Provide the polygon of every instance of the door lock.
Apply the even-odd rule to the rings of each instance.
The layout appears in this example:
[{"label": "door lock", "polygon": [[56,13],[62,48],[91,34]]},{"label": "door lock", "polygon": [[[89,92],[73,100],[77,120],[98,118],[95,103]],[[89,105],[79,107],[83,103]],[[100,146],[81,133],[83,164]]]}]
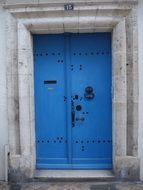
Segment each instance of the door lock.
[{"label": "door lock", "polygon": [[79,118],[76,118],[76,121],[84,121],[86,119],[83,117]]},{"label": "door lock", "polygon": [[77,111],[81,111],[82,110],[82,106],[81,105],[77,105],[76,108]]},{"label": "door lock", "polygon": [[94,98],[93,87],[89,86],[88,85],[85,89],[85,92],[84,97],[88,100],[90,100]]}]

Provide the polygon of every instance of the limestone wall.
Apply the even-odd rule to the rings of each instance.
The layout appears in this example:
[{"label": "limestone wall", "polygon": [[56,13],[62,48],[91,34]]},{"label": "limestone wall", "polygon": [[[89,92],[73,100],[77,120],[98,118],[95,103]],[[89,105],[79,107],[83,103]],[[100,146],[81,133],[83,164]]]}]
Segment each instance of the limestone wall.
[{"label": "limestone wall", "polygon": [[8,136],[7,119],[7,96],[6,79],[6,54],[7,56],[6,49],[6,18],[5,11],[3,10],[1,6],[0,7],[0,179],[3,180],[4,180],[5,176],[5,145],[8,144]]}]

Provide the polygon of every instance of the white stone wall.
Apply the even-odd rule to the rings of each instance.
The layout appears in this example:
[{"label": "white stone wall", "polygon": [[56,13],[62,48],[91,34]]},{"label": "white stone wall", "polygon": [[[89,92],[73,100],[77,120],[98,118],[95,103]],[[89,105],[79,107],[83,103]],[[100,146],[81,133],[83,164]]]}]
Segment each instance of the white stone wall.
[{"label": "white stone wall", "polygon": [[7,119],[7,97],[6,80],[6,55],[7,57],[6,48],[6,16],[5,12],[0,5],[0,180],[4,180],[5,178],[5,145],[8,144],[8,136]]},{"label": "white stone wall", "polygon": [[138,13],[138,38],[139,52],[138,56],[139,60],[138,59],[139,71],[139,116],[138,114],[139,122],[139,130],[138,135],[139,133],[138,144],[139,144],[138,148],[139,156],[141,160],[140,165],[140,178],[143,182],[143,1],[141,0],[139,0]]}]

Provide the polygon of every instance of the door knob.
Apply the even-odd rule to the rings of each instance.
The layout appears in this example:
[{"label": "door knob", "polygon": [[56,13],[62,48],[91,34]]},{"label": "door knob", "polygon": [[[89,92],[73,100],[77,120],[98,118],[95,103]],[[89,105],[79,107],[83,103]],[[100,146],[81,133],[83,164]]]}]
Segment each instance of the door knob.
[{"label": "door knob", "polygon": [[93,90],[94,92],[93,87],[89,86],[88,85],[85,89],[85,92],[84,97],[88,100],[90,100],[94,98],[94,95]]}]

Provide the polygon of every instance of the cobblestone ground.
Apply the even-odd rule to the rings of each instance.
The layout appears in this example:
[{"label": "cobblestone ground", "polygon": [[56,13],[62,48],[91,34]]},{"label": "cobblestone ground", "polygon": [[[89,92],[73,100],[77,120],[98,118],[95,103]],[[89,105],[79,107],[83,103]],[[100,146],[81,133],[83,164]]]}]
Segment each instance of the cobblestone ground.
[{"label": "cobblestone ground", "polygon": [[69,183],[62,183],[64,182],[58,183],[38,182],[35,182],[31,183],[25,183],[21,185],[19,183],[19,185],[17,184],[9,185],[5,183],[0,183],[0,190],[143,190],[143,183],[137,183],[125,182],[107,183],[95,182],[97,183],[89,183],[83,182],[79,183],[75,182]]}]

